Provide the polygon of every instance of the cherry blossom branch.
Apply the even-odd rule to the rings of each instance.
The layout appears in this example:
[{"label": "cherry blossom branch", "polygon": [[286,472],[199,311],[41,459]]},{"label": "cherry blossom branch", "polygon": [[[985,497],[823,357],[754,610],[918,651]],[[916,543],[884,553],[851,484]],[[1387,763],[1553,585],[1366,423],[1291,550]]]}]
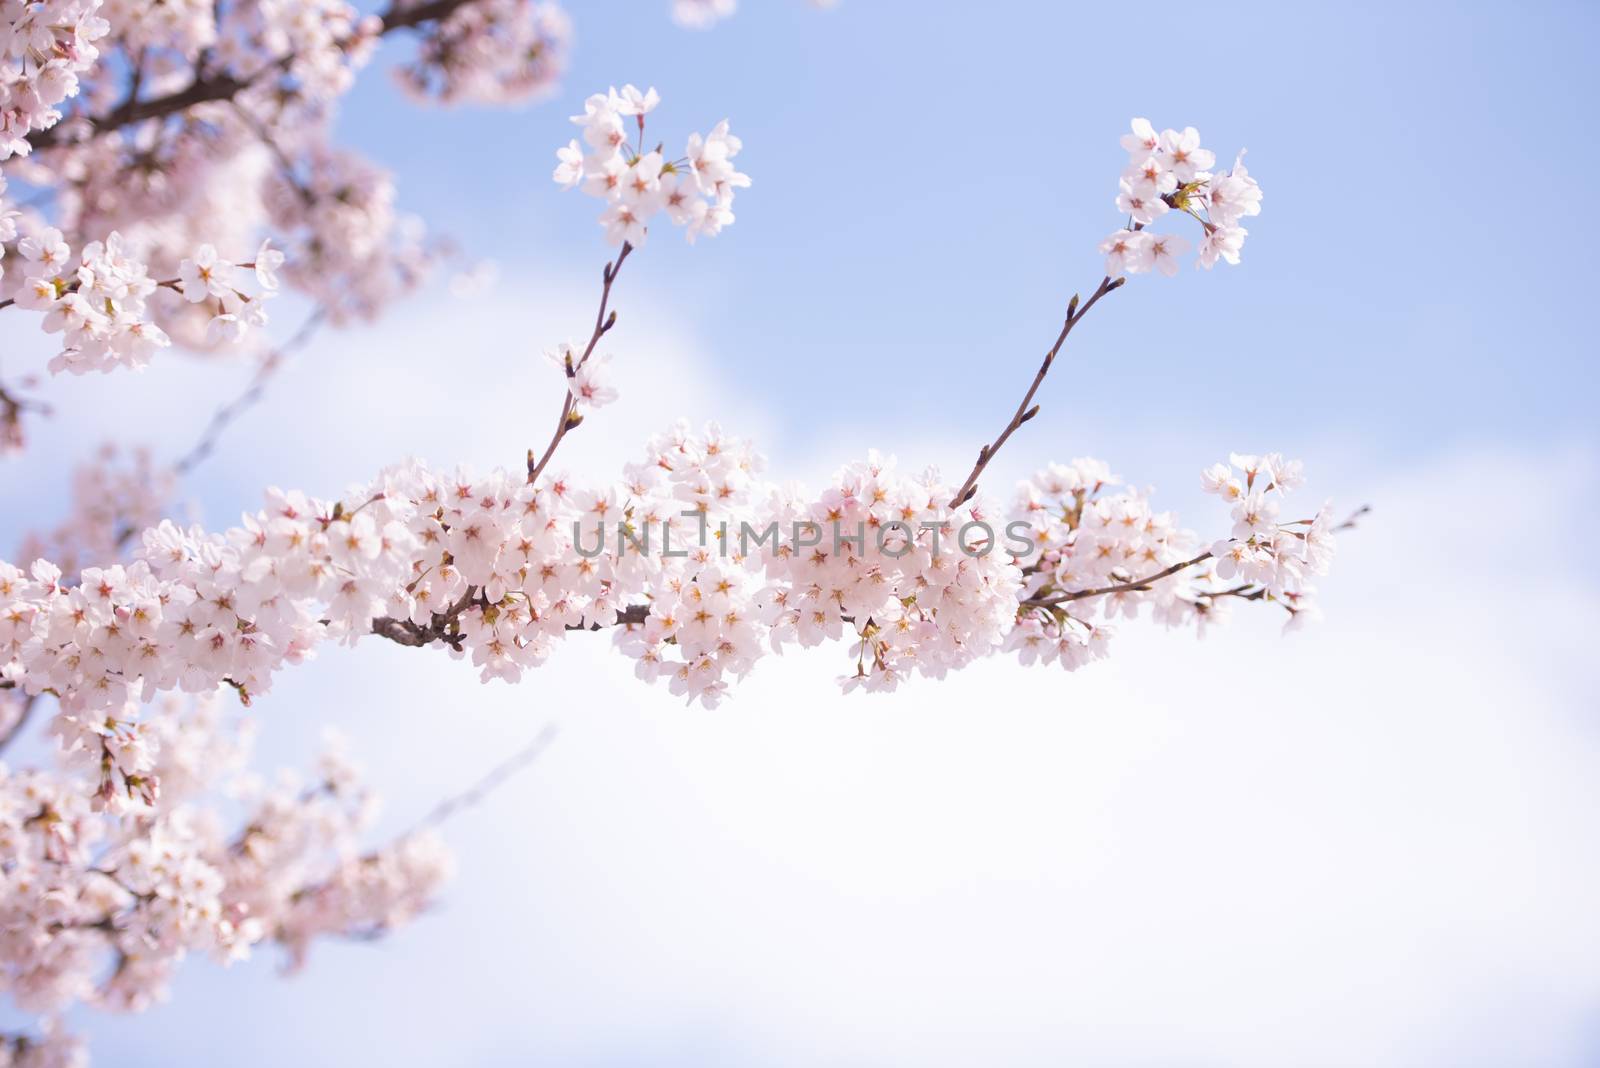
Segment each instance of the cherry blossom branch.
[{"label": "cherry blossom branch", "polygon": [[469,586],[461,598],[442,612],[434,612],[428,625],[418,624],[408,619],[382,617],[372,620],[372,633],[408,647],[424,647],[438,640],[458,649],[464,638],[455,624],[461,615],[481,599],[479,588]]},{"label": "cherry blossom branch", "polygon": [[602,337],[613,328],[616,321],[615,310],[606,315],[612,287],[624,263],[634,246],[625,240],[615,261],[607,263],[603,271],[603,284],[601,298],[592,334],[579,359],[575,363],[568,353],[564,366],[569,385],[565,392],[559,419],[550,441],[541,456],[535,461],[533,450],[529,450],[527,456],[528,484],[536,482],[566,434],[582,422],[582,415],[575,410],[575,399],[569,382],[588,361]]},{"label": "cherry blossom branch", "polygon": [[1213,553],[1209,550],[1192,558],[1172,565],[1146,577],[1096,588],[1074,591],[1045,598],[1031,598],[1021,602],[1022,606],[1031,608],[1050,607],[1060,604],[1093,597],[1129,592],[1148,590],[1152,584],[1212,558]]},{"label": "cherry blossom branch", "polygon": [[1074,295],[1069,303],[1066,319],[1055,342],[1044,358],[1033,380],[1010,421],[995,440],[981,448],[973,469],[950,500],[949,507],[957,508],[976,495],[978,479],[1003,445],[1015,431],[1038,414],[1040,407],[1033,404],[1033,400],[1061,349],[1075,326],[1101,298],[1125,283],[1126,277],[1113,278],[1107,275],[1080,309],[1078,295]]},{"label": "cherry blossom branch", "polygon": [[[630,606],[616,611],[614,620],[611,625],[616,626],[639,626],[644,624],[648,619],[650,611],[650,604],[640,604]],[[597,621],[586,624],[573,624],[566,627],[568,631],[586,630],[591,632],[602,630],[605,625]]]},{"label": "cherry blossom branch", "polygon": [[[1148,591],[1155,583],[1213,558],[1213,552],[1208,550],[1188,559],[1177,563],[1144,577],[1101,587],[1074,591],[1042,598],[1029,598],[1020,602],[1023,608],[1048,608],[1061,604],[1101,596]],[[1239,596],[1258,600],[1266,591],[1253,591],[1254,584],[1245,584],[1237,588],[1223,591],[1206,591],[1199,595],[1208,597]],[[1336,532],[1356,528],[1359,519],[1370,513],[1371,505],[1362,505],[1345,520],[1330,529]]]},{"label": "cherry blossom branch", "polygon": [[[437,641],[459,649],[466,638],[456,623],[468,608],[487,608],[487,602],[476,587],[469,587],[467,593],[444,611],[433,614],[428,624],[417,624],[411,620],[392,617],[381,617],[373,620],[371,628],[373,634],[407,647],[423,648]],[[617,610],[611,626],[639,626],[647,621],[650,609],[647,603]],[[599,631],[607,625],[597,621],[568,625],[565,629],[569,631]]]}]

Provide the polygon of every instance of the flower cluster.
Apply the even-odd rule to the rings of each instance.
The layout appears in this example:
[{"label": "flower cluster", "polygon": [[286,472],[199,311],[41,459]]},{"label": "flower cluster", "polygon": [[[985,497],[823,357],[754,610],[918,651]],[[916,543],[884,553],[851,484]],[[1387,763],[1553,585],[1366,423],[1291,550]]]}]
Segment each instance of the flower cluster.
[{"label": "flower cluster", "polygon": [[143,264],[125,254],[120,233],[113,231],[105,241],[85,244],[76,258],[58,229],[48,227],[17,242],[26,278],[14,299],[18,305],[43,313],[44,332],[62,334],[62,351],[49,362],[51,373],[107,372],[118,366],[137,368],[145,366],[154,352],[171,344],[168,336],[147,315],[146,300],[158,287]]},{"label": "flower cluster", "polygon": [[1216,578],[1238,584],[1235,593],[1264,597],[1282,604],[1289,612],[1292,624],[1314,617],[1313,588],[1306,580],[1328,573],[1335,549],[1333,512],[1326,503],[1312,518],[1284,522],[1280,514],[1285,495],[1304,484],[1303,465],[1274,453],[1257,456],[1234,453],[1227,464],[1217,463],[1202,474],[1202,487],[1232,503],[1233,528],[1230,537],[1216,541],[1211,548]]},{"label": "flower cluster", "polygon": [[587,99],[584,113],[571,120],[583,128],[582,138],[559,150],[554,180],[564,188],[581,187],[585,193],[603,199],[607,205],[599,220],[610,243],[640,246],[646,238],[650,219],[663,211],[674,225],[685,226],[690,242],[700,235],[714,236],[734,221],[732,206],[736,189],[750,186],[750,177],[736,170],[732,161],[741,149],[740,139],[730,134],[727,120],[717,124],[709,135],[691,134],[684,157],[668,161],[659,147],[645,151],[645,117],[660,101],[654,88],[642,93],[630,84],[619,93],[615,88]]},{"label": "flower cluster", "polygon": [[1169,212],[1185,214],[1199,222],[1203,233],[1198,252],[1198,265],[1209,269],[1220,259],[1236,266],[1247,231],[1239,223],[1242,218],[1259,214],[1262,192],[1243,164],[1242,152],[1229,172],[1214,174],[1215,153],[1202,147],[1197,129],[1156,131],[1145,118],[1133,119],[1131,132],[1121,138],[1130,158],[1120,180],[1116,207],[1130,218],[1128,226],[1114,232],[1101,245],[1109,277],[1155,271],[1171,277],[1178,272],[1179,258],[1189,251],[1191,242],[1177,234],[1153,232],[1147,228]]},{"label": "flower cluster", "polygon": [[867,461],[843,467],[820,497],[786,497],[777,505],[778,544],[765,555],[767,586],[762,597],[776,645],[793,640],[805,647],[840,638],[847,625],[856,663],[845,689],[890,690],[913,673],[937,678],[995,650],[1016,616],[1021,575],[984,506],[977,499],[951,509],[951,490],[932,469],[915,478],[900,475],[893,461],[872,454]]},{"label": "flower cluster", "polygon": [[[180,263],[177,288],[186,302],[205,308],[208,313],[208,336],[211,341],[239,342],[250,328],[264,326],[268,320],[264,302],[277,295],[279,285],[277,272],[284,262],[284,254],[272,248],[269,241],[263,241],[251,263],[237,265],[219,257],[215,248],[208,244],[202,245],[192,259],[185,259]],[[240,268],[253,271],[258,291],[253,297],[238,288]]]},{"label": "flower cluster", "polygon": [[31,147],[27,137],[30,132],[51,127],[62,117],[56,106],[79,92],[79,76],[94,66],[100,56],[96,44],[110,29],[108,22],[99,16],[100,0],[3,0],[0,4],[0,66],[0,160],[29,153]]},{"label": "flower cluster", "polygon": [[759,603],[760,583],[750,533],[771,489],[759,479],[765,461],[745,440],[728,437],[714,424],[697,434],[681,422],[669,432],[649,439],[644,460],[625,468],[623,484],[595,497],[585,496],[587,527],[614,532],[600,548],[600,561],[626,584],[621,592],[631,600],[647,599],[649,609],[642,623],[629,620],[615,635],[617,647],[636,662],[636,674],[644,680],[666,679],[670,692],[711,706],[727,693],[728,679],[744,676],[769,646],[770,621]]},{"label": "flower cluster", "polygon": [[475,0],[435,23],[419,43],[415,60],[396,71],[399,82],[415,99],[454,103],[513,103],[536,98],[553,92],[566,67],[572,33],[571,20],[560,6],[547,0]]},{"label": "flower cluster", "polygon": [[1228,465],[1215,465],[1201,476],[1205,488],[1234,502],[1234,535],[1200,551],[1197,536],[1179,527],[1172,513],[1154,511],[1145,493],[1119,487],[1119,481],[1100,460],[1083,460],[1048,467],[1020,486],[1013,513],[1028,525],[1031,550],[1017,557],[1025,575],[1018,621],[1006,644],[1026,662],[1058,662],[1071,669],[1104,656],[1116,618],[1133,619],[1147,606],[1153,619],[1169,626],[1223,622],[1230,600],[1267,601],[1284,607],[1293,625],[1308,617],[1314,590],[1305,579],[1326,573],[1333,555],[1332,512],[1326,504],[1312,519],[1279,525],[1277,518],[1281,497],[1302,483],[1301,465],[1275,454],[1259,458],[1235,455],[1233,461],[1245,470],[1238,478]]},{"label": "flower cluster", "polygon": [[[193,257],[180,261],[177,279],[153,280],[145,263],[130,252],[121,233],[113,230],[105,240],[86,243],[75,255],[60,229],[44,225],[18,237],[14,221],[0,210],[0,239],[14,239],[22,262],[13,272],[23,279],[8,302],[41,313],[44,332],[62,334],[62,349],[48,364],[52,373],[108,372],[118,367],[144,368],[155,351],[172,345],[167,333],[153,320],[152,296],[161,288],[177,291],[189,304],[205,309],[211,340],[238,342],[250,327],[266,324],[265,300],[278,291],[276,272],[284,256],[263,241],[254,262],[242,266],[253,269],[260,291],[252,297],[237,287],[236,265],[219,258],[213,246],[203,245]],[[0,206],[5,188],[0,185]]]},{"label": "flower cluster", "polygon": [[[141,743],[150,781],[162,783],[131,807],[98,809],[85,797],[76,769],[80,752],[66,748],[60,768],[13,773],[0,765],[0,988],[26,1013],[54,1014],[81,1000],[105,1009],[138,1012],[163,995],[174,971],[190,953],[204,953],[226,962],[244,958],[259,942],[277,941],[297,964],[316,938],[363,937],[401,923],[419,911],[450,873],[450,859],[433,833],[411,833],[369,852],[359,846],[375,815],[375,801],[337,749],[329,751],[310,780],[285,772],[269,785],[243,772],[251,732],[225,721],[213,700],[174,704],[147,721]],[[236,832],[216,797],[233,794],[244,803],[244,818]],[[53,1045],[68,1054],[76,1047],[48,1032],[45,1044],[26,1043],[30,1055]],[[22,1058],[9,1064],[82,1063]]]}]

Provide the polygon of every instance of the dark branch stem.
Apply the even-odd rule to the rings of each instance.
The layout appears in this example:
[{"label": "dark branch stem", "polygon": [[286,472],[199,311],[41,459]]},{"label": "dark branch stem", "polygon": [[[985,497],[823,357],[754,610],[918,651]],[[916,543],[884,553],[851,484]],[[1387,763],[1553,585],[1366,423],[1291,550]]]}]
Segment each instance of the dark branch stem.
[{"label": "dark branch stem", "polygon": [[982,447],[972,471],[951,499],[949,508],[959,507],[976,494],[978,480],[990,462],[1011,435],[1026,422],[1038,414],[1039,408],[1033,405],[1033,400],[1061,349],[1075,326],[1102,297],[1121,286],[1126,278],[1113,279],[1107,275],[1088,299],[1080,308],[1078,296],[1074,296],[1069,304],[1067,316],[1055,342],[1044,358],[1031,384],[1007,426],[993,442]]},{"label": "dark branch stem", "polygon": [[453,624],[470,607],[479,602],[481,595],[477,587],[469,587],[462,597],[443,611],[433,613],[427,625],[418,624],[409,619],[382,617],[372,620],[372,633],[408,647],[424,647],[438,640],[458,648],[463,637]]},{"label": "dark branch stem", "polygon": [[[4,751],[23,731],[37,702],[37,695],[29,695],[24,698],[22,706],[17,719],[5,733],[0,736],[0,752]],[[0,688],[11,689],[13,684],[8,681],[0,684]]]},{"label": "dark branch stem", "polygon": [[[569,357],[565,371],[569,382],[578,369],[585,365],[601,339],[616,323],[615,313],[607,314],[612,287],[626,259],[633,249],[631,243],[624,242],[615,261],[606,264],[603,273],[603,286],[599,307],[591,336],[579,359],[574,364]],[[527,461],[528,470],[527,483],[533,484],[548,464],[558,446],[567,433],[581,422],[581,415],[576,412],[572,393],[569,387],[565,392],[558,422],[551,438],[542,455],[536,461],[532,450],[528,450]]]},{"label": "dark branch stem", "polygon": [[1023,607],[1050,607],[1060,604],[1092,597],[1138,591],[1146,591],[1154,583],[1212,558],[1212,553],[1207,551],[1192,558],[1170,566],[1149,576],[1107,586],[1069,592],[1042,599],[1030,599],[1022,602]]}]

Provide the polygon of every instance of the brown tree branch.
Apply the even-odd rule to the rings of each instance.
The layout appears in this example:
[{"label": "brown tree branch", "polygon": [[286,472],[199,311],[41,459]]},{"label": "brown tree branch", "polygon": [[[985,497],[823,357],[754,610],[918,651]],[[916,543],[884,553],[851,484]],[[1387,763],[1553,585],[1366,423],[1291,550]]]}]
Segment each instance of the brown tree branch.
[{"label": "brown tree branch", "polygon": [[[16,721],[0,738],[0,752],[4,751],[23,731],[37,702],[37,695],[29,695],[24,698],[21,710]],[[14,684],[9,681],[0,682],[0,689],[12,689]]]},{"label": "brown tree branch", "polygon": [[[1102,587],[1059,594],[1044,598],[1031,598],[1021,602],[1021,606],[1027,608],[1044,608],[1097,596],[1111,595],[1120,593],[1148,591],[1153,584],[1212,558],[1213,554],[1209,550],[1190,559],[1177,563],[1145,577]],[[1371,505],[1362,505],[1343,522],[1333,527],[1333,532],[1356,528],[1359,519],[1370,513]],[[1247,584],[1238,588],[1223,591],[1201,592],[1200,596],[1243,596],[1252,586]],[[1259,599],[1257,595],[1246,599]]]},{"label": "brown tree branch", "polygon": [[[614,310],[608,317],[607,309],[612,287],[626,259],[634,247],[625,240],[615,261],[607,263],[603,271],[603,288],[598,312],[591,336],[580,358],[574,364],[569,354],[565,370],[568,381],[584,366],[603,336],[615,325],[616,317]],[[567,433],[581,422],[583,416],[575,411],[575,404],[571,389],[566,388],[561,410],[554,433],[543,454],[535,461],[532,449],[527,454],[528,484],[534,483],[550,461],[554,452]]]},{"label": "brown tree branch", "polygon": [[1116,279],[1106,276],[1080,309],[1078,296],[1074,295],[1069,304],[1066,319],[1054,344],[1045,356],[1031,384],[1007,426],[993,442],[982,447],[972,471],[951,499],[949,507],[956,508],[970,500],[977,492],[978,479],[1002,446],[1015,431],[1039,413],[1039,406],[1033,406],[1033,400],[1061,349],[1075,326],[1102,297],[1123,285],[1126,280],[1124,276]]},{"label": "brown tree branch", "polygon": [[1137,591],[1147,591],[1154,583],[1212,558],[1212,553],[1207,551],[1192,558],[1170,566],[1149,576],[1107,586],[1065,593],[1046,598],[1035,598],[1022,601],[1022,607],[1050,607],[1060,604],[1092,597]]}]

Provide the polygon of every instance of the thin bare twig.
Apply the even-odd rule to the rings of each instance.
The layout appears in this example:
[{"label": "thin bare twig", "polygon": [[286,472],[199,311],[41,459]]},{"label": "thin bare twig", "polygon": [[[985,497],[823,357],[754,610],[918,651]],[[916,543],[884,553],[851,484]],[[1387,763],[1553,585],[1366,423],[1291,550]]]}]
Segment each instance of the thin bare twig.
[{"label": "thin bare twig", "polygon": [[1039,406],[1033,404],[1033,400],[1061,349],[1075,326],[1102,297],[1123,285],[1126,279],[1106,276],[1085,303],[1080,308],[1078,296],[1074,295],[1069,304],[1066,318],[1057,339],[1045,356],[1031,384],[1010,421],[995,440],[981,448],[973,469],[951,499],[949,507],[957,508],[976,495],[978,479],[1002,446],[1015,431],[1039,413]]},{"label": "thin bare twig", "polygon": [[553,743],[559,731],[555,724],[546,724],[531,742],[492,769],[481,779],[465,791],[446,798],[440,802],[402,838],[437,826],[463,810],[477,805],[506,781],[531,764]]},{"label": "thin bare twig", "polygon": [[[607,310],[612,287],[624,262],[634,248],[630,243],[624,242],[615,261],[607,263],[603,272],[603,286],[599,308],[591,336],[579,359],[574,363],[569,356],[565,370],[569,381],[591,356],[602,337],[615,325],[616,317],[614,310],[607,316]],[[570,387],[565,392],[559,418],[551,439],[543,453],[536,461],[532,449],[527,453],[528,483],[533,484],[548,464],[558,446],[567,433],[581,422],[582,416],[576,412],[574,399]]]},{"label": "thin bare twig", "polygon": [[[16,721],[0,737],[0,752],[4,751],[23,731],[37,702],[37,695],[29,695],[24,698],[21,710]],[[8,681],[0,685],[0,688],[11,689],[13,684]]]},{"label": "thin bare twig", "polygon": [[268,382],[282,369],[288,357],[311,340],[327,319],[327,307],[319,307],[288,340],[264,357],[246,389],[236,398],[216,410],[196,443],[173,464],[172,470],[178,475],[186,475],[212,454],[222,433],[229,425],[261,400]]}]

